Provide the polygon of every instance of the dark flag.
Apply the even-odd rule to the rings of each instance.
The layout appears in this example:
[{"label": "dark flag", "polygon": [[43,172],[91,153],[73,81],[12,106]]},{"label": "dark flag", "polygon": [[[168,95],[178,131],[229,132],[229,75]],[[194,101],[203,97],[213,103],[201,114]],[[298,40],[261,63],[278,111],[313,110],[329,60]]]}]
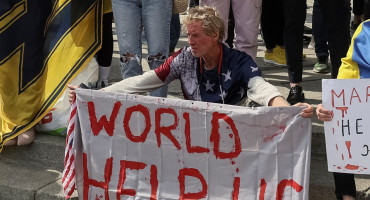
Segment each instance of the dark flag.
[{"label": "dark flag", "polygon": [[0,0],[0,7],[0,132],[0,152],[6,141],[12,139],[33,126],[46,114],[50,111],[66,88],[67,84],[77,75],[90,60],[101,46],[101,28],[102,6],[101,0]]}]

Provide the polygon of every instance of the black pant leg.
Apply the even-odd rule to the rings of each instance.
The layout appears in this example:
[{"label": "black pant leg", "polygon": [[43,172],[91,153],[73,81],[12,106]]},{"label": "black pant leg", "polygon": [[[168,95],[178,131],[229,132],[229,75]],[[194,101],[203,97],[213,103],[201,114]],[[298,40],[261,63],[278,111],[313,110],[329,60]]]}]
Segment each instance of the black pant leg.
[{"label": "black pant leg", "polygon": [[276,45],[283,46],[284,44],[284,39],[283,41],[284,33],[284,21],[283,4],[283,0],[263,0],[262,2],[261,25],[261,29],[264,41],[267,49],[271,49],[275,47]]},{"label": "black pant leg", "polygon": [[97,52],[96,57],[99,66],[103,66],[106,67],[111,66],[113,51],[113,42],[112,27],[112,23],[113,13],[111,12],[109,13],[103,14],[102,33],[102,48]]},{"label": "black pant leg", "polygon": [[341,173],[335,173],[334,171],[333,175],[335,184],[335,193],[338,200],[340,200],[342,199],[342,195],[348,195],[352,196],[356,198],[356,188],[353,174]]},{"label": "black pant leg", "polygon": [[350,7],[350,0],[319,0],[321,10],[323,15],[324,21],[328,29],[328,42],[332,68],[331,75],[332,79],[337,77],[339,68],[341,64],[341,58],[345,57],[349,47],[350,41],[350,18],[351,14]]},{"label": "black pant leg", "polygon": [[327,36],[327,30],[320,10],[320,6],[318,2],[318,0],[314,0],[313,8],[312,21],[312,28],[315,44],[315,51],[316,55],[318,58],[322,56],[329,57],[329,53],[327,41],[328,41]]},{"label": "black pant leg", "polygon": [[234,29],[235,31],[235,23],[233,11],[231,3],[230,5],[229,15],[228,30],[228,36],[226,40],[225,39],[226,45],[227,43],[229,47],[232,48],[234,47],[233,44],[235,34]]},{"label": "black pant leg", "polygon": [[364,20],[370,19],[370,0],[364,0]]},{"label": "black pant leg", "polygon": [[286,56],[288,70],[289,80],[292,83],[298,83],[302,82],[302,76],[303,68],[302,63],[303,43],[304,25],[306,18],[306,0],[284,0],[284,17],[285,23],[284,40]]},{"label": "black pant leg", "polygon": [[356,15],[362,15],[364,12],[364,0],[353,0],[353,14]]}]

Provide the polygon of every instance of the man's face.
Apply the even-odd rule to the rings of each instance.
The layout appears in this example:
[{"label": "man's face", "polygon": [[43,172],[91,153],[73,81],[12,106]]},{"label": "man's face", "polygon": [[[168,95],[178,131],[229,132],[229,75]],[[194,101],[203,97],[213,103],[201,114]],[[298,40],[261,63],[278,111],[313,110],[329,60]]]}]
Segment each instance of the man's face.
[{"label": "man's face", "polygon": [[192,55],[196,57],[200,57],[205,55],[214,50],[215,47],[218,48],[218,36],[214,36],[214,37],[206,35],[202,27],[203,23],[202,21],[195,21],[195,22],[188,24],[187,27],[188,41],[192,49]]}]

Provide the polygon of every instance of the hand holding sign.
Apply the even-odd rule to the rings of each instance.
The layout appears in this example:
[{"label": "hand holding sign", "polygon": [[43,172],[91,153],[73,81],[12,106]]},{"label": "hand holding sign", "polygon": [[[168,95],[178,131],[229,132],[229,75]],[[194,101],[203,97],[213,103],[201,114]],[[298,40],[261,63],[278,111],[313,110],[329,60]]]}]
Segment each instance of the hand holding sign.
[{"label": "hand holding sign", "polygon": [[330,110],[325,109],[322,104],[319,104],[316,110],[317,118],[321,121],[331,121],[333,116],[333,112]]}]

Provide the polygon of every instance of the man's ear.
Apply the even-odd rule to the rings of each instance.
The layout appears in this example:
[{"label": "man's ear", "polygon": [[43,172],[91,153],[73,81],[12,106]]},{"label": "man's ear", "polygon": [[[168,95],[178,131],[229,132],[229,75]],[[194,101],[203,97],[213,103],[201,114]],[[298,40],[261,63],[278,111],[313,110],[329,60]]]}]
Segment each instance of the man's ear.
[{"label": "man's ear", "polygon": [[219,35],[219,33],[215,33],[217,34],[214,34],[213,39],[216,41],[218,41]]}]

